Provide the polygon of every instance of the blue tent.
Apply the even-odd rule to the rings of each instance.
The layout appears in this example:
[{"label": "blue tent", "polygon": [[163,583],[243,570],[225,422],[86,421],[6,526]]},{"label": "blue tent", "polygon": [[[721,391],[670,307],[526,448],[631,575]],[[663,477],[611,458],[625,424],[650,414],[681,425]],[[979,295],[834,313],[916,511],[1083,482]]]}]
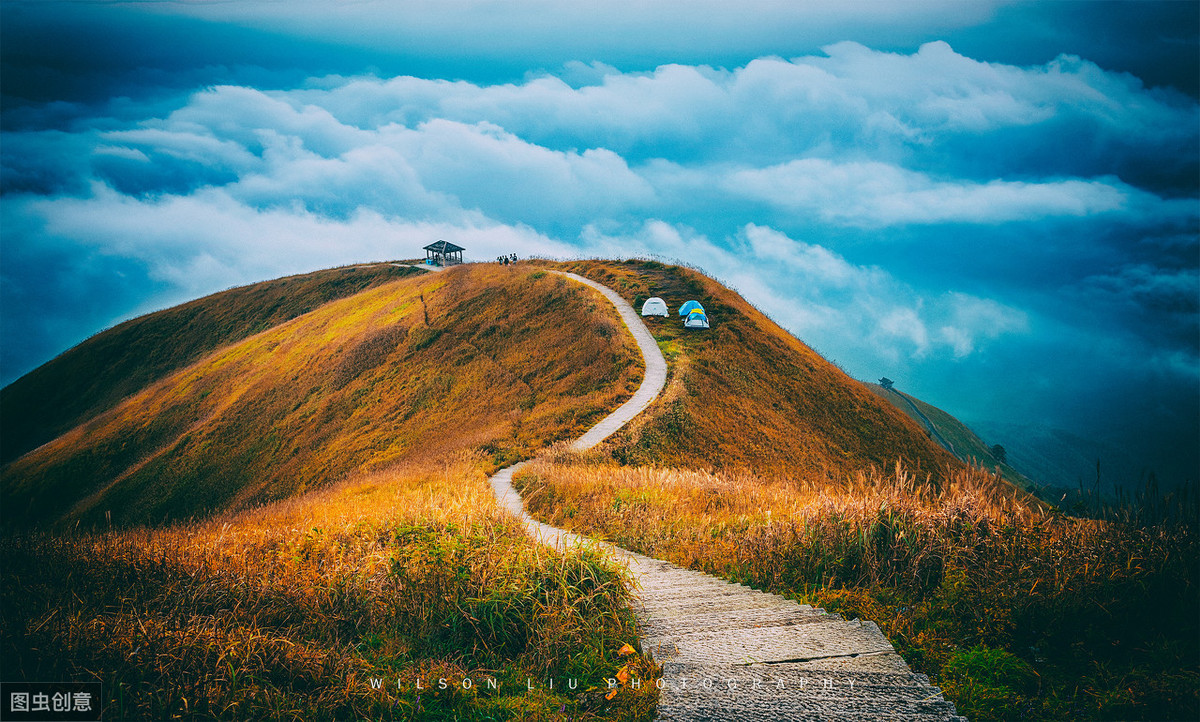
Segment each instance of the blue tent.
[{"label": "blue tent", "polygon": [[685,328],[698,328],[705,329],[709,328],[709,322],[706,315],[702,309],[695,309],[688,314],[684,324]]},{"label": "blue tent", "polygon": [[699,301],[690,300],[681,306],[678,312],[680,316],[687,316],[691,311],[699,309],[703,314],[704,310]]}]

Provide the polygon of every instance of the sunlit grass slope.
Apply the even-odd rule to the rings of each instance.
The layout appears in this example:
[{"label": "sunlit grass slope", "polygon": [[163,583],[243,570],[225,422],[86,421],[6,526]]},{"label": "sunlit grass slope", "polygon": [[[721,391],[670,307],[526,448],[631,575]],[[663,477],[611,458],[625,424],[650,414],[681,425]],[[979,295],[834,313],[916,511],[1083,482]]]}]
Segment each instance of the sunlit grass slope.
[{"label": "sunlit grass slope", "polygon": [[260,508],[167,527],[53,535],[42,533],[0,536],[0,675],[5,681],[92,680],[103,682],[104,719],[343,720],[534,720],[649,719],[656,697],[651,685],[609,696],[605,681],[623,669],[649,680],[646,662],[619,652],[637,637],[620,569],[589,551],[555,552],[529,539],[518,522],[498,508],[484,474],[490,460],[475,452],[460,451],[399,465]]},{"label": "sunlit grass slope", "polygon": [[423,456],[434,458],[468,447],[483,450],[497,464],[530,454],[547,443],[576,436],[632,392],[642,376],[641,358],[610,305],[595,291],[528,266],[506,267],[479,265],[396,280],[344,298],[212,352],[10,464],[3,472],[3,518],[7,526],[54,522],[94,524],[111,516],[112,524],[157,523],[250,506],[299,494],[347,476]]},{"label": "sunlit grass slope", "polygon": [[5,463],[115,405],[119,401],[214,350],[308,312],[325,303],[401,277],[421,273],[415,269],[379,264],[319,271],[236,288],[127,321],[80,344],[0,390],[0,463]]},{"label": "sunlit grass slope", "polygon": [[659,558],[877,623],[915,670],[929,674],[964,715],[973,720],[1062,719],[1195,719],[1200,711],[1200,596],[1194,519],[1132,524],[1072,518],[1044,511],[999,477],[976,468],[955,470],[936,488],[897,467],[887,474],[874,469],[838,480],[804,478],[764,479],[750,473],[619,466],[599,454],[563,454],[529,465],[514,480],[537,519]]},{"label": "sunlit grass slope", "polygon": [[[670,366],[668,387],[661,401],[612,442],[612,454],[623,463],[734,470],[744,468],[765,476],[837,479],[869,467],[890,468],[900,459],[908,470],[921,476],[932,474],[935,482],[949,469],[963,465],[929,438],[918,425],[763,315],[735,292],[695,271],[650,261],[583,261],[559,265],[612,287],[638,309],[648,296],[663,296],[671,310],[671,317],[646,319]],[[685,300],[698,299],[708,312],[711,330],[685,330],[675,312]]]},{"label": "sunlit grass slope", "polygon": [[652,262],[587,261],[564,265],[615,288],[636,305],[652,294],[665,298],[673,309],[693,297],[708,308],[712,329],[686,332],[676,316],[648,321],[670,365],[668,390],[649,412],[606,446],[583,454],[561,453],[534,463],[514,479],[533,515],[546,522],[699,570],[807,601],[847,615],[877,621],[914,669],[930,674],[969,719],[1189,719],[1197,716],[1200,675],[1195,513],[1129,523],[1074,519],[1053,511],[1002,476],[994,475],[986,447],[949,416],[925,407],[984,468],[967,466],[929,439],[923,426],[784,332],[732,292],[697,273]]}]

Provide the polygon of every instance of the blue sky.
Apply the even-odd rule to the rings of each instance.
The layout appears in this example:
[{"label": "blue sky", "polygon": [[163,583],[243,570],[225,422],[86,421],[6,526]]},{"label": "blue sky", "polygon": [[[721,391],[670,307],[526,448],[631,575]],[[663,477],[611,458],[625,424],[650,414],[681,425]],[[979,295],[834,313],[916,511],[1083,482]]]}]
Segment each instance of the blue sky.
[{"label": "blue sky", "polygon": [[6,2],[0,9],[0,382],[5,383],[118,320],[231,286],[326,266],[413,255],[434,238],[452,239],[481,261],[503,252],[558,256],[655,254],[696,264],[736,288],[790,330],[861,379],[886,377],[966,420],[1030,423],[1120,442],[1170,478],[1195,477],[1200,422],[1198,182],[1200,175],[1198,3],[1014,2],[609,3],[525,2],[248,2]]}]

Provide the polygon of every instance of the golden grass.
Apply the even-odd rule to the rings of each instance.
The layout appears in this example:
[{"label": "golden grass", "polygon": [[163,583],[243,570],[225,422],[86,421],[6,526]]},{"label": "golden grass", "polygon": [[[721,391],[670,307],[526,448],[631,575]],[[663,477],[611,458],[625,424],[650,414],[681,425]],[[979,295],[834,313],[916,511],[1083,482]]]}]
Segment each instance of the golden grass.
[{"label": "golden grass", "polygon": [[1193,527],[1174,523],[1138,527],[1118,522],[1078,519],[1047,512],[1000,478],[980,469],[949,469],[937,487],[895,465],[889,474],[874,469],[842,477],[765,479],[749,473],[616,466],[594,453],[582,457],[566,454],[530,465],[514,480],[537,518],[647,554],[878,623],[911,665],[932,675],[970,719],[1063,718],[1191,719],[1199,708],[1200,656],[1196,611],[1200,607],[1195,562],[1200,555]]},{"label": "golden grass", "polygon": [[[616,652],[636,637],[621,571],[589,550],[559,553],[530,542],[519,525],[498,510],[484,474],[485,458],[462,452],[366,475],[308,495],[198,523],[63,536],[25,535],[4,538],[2,670],[6,679],[97,679],[105,682],[105,718],[437,719],[449,716],[530,719],[639,719],[653,710],[652,688],[607,699],[604,680],[626,663]],[[430,690],[441,677],[449,680],[446,690]],[[387,681],[374,690],[371,679]]]},{"label": "golden grass", "polygon": [[604,680],[623,668],[651,676],[647,663],[616,654],[636,637],[622,570],[589,549],[558,553],[529,541],[520,525],[497,508],[485,475],[552,442],[576,436],[634,391],[642,374],[640,359],[611,306],[592,290],[527,267],[470,266],[381,284],[215,350],[4,468],[3,491],[0,670],[6,680],[96,679],[105,683],[105,718],[336,719],[644,719],[654,710],[653,686],[609,694]]},{"label": "golden grass", "polygon": [[935,483],[946,468],[959,468],[963,465],[929,438],[912,420],[878,397],[751,306],[738,294],[694,270],[648,261],[582,261],[547,265],[570,270],[612,287],[637,308],[648,296],[662,296],[673,310],[690,298],[702,302],[713,326],[707,331],[686,331],[676,316],[646,320],[669,362],[668,392],[637,421],[610,441],[611,455],[623,464],[750,471],[763,476],[838,477],[874,466],[887,467],[899,459],[922,478],[933,473]]},{"label": "golden grass", "polygon": [[[211,354],[7,466],[0,481],[3,521],[11,527],[48,522],[102,524],[109,515],[115,524],[156,523],[241,508],[302,493],[353,474],[383,468],[413,456],[483,448],[497,466],[530,455],[546,444],[577,435],[634,391],[642,374],[640,358],[611,306],[592,290],[525,267],[463,266],[440,273],[402,279],[332,303]],[[426,326],[420,296],[428,306],[430,323]]]},{"label": "golden grass", "polygon": [[383,264],[338,268],[282,278],[233,289],[127,321],[76,346],[0,390],[0,424],[5,430],[0,439],[0,464],[8,462],[119,403],[124,398],[190,364],[208,353],[308,312],[328,302],[420,271]]}]

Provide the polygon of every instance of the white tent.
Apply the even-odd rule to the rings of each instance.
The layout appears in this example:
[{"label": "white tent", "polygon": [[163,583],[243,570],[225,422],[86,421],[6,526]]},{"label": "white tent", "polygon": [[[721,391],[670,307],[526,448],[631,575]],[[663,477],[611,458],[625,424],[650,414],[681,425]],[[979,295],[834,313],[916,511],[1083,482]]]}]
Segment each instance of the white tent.
[{"label": "white tent", "polygon": [[650,297],[643,305],[641,313],[642,316],[662,316],[664,317],[668,315],[668,308],[665,302],[660,297]]}]

